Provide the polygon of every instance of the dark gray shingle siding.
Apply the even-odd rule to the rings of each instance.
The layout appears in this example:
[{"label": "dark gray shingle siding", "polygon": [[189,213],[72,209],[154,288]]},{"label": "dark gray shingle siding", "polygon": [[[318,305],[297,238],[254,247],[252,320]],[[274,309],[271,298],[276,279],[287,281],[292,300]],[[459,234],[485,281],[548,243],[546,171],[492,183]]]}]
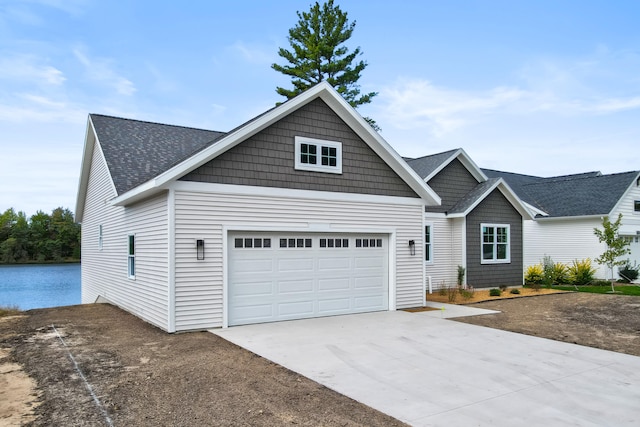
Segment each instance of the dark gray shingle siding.
[{"label": "dark gray shingle siding", "polygon": [[427,183],[441,198],[442,202],[441,206],[425,208],[427,212],[447,212],[451,209],[472,190],[478,185],[478,182],[473,176],[458,159],[454,159]]},{"label": "dark gray shingle siding", "polygon": [[[316,99],[204,165],[181,178],[181,180],[202,182],[325,191],[411,197],[418,197],[412,189],[372,150],[320,99]],[[343,173],[339,175],[326,173],[294,170],[294,142],[295,136],[301,136],[342,142]]]},{"label": "dark gray shingle siding", "polygon": [[[523,258],[522,217],[497,188],[483,200],[467,217],[466,223],[467,255],[467,280],[468,284],[478,288],[491,287],[496,287],[502,284],[510,286],[517,286],[522,284],[523,270]],[[511,262],[507,264],[481,264],[481,223],[498,224],[510,224],[510,238]]]},{"label": "dark gray shingle siding", "polygon": [[109,170],[118,194],[122,194],[155,177],[205,147],[225,133],[184,127],[91,114],[91,119],[106,160]]}]

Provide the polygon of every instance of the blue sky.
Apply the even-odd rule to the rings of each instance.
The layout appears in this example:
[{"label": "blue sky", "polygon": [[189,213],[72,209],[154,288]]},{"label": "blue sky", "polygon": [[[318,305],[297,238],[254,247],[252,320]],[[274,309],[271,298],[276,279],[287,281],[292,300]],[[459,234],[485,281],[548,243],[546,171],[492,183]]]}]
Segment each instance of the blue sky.
[{"label": "blue sky", "polygon": [[[379,91],[372,104],[360,108],[361,114],[374,118],[382,128],[382,135],[401,155],[415,157],[463,147],[479,166],[535,175],[547,176],[597,170],[607,173],[640,170],[640,1],[488,1],[421,1],[345,0],[336,2],[358,24],[348,47],[360,46],[369,65],[359,83],[363,91]],[[288,85],[288,79],[270,68],[270,63],[281,62],[276,49],[287,46],[287,30],[297,23],[296,10],[308,10],[311,1],[194,1],[0,0],[0,212],[12,207],[29,215],[61,206],[74,210],[87,115],[94,113],[226,131],[282,101],[274,87]]]}]

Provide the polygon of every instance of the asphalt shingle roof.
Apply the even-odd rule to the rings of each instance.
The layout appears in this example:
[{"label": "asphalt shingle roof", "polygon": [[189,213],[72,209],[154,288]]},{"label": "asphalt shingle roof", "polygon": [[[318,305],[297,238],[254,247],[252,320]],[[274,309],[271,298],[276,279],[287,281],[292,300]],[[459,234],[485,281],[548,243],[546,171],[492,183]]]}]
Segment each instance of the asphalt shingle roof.
[{"label": "asphalt shingle roof", "polygon": [[589,172],[581,174],[552,177],[547,178],[483,169],[484,173],[490,177],[502,177],[507,183],[522,200],[549,214],[549,217],[561,217],[609,214],[637,176],[639,172],[634,171],[607,175],[603,175],[599,172]]},{"label": "asphalt shingle roof", "polygon": [[464,213],[485,195],[485,193],[501,178],[490,178],[486,181],[480,183],[455,204],[446,214],[453,214]]},{"label": "asphalt shingle roof", "polygon": [[178,126],[120,118],[91,113],[90,117],[103,152],[113,181],[117,192],[120,195],[157,176],[184,160],[213,143],[226,133]]},{"label": "asphalt shingle roof", "polygon": [[419,175],[423,179],[427,177],[436,170],[456,152],[459,151],[456,149],[436,154],[413,159],[405,159],[407,162]]}]

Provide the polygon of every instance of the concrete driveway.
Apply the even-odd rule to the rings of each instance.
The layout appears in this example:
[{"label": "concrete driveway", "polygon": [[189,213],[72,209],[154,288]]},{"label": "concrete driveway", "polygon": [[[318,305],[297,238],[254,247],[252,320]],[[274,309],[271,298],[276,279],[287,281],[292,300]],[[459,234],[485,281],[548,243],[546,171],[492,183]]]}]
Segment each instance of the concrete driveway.
[{"label": "concrete driveway", "polygon": [[640,358],[633,356],[445,320],[445,311],[414,313],[398,311],[372,313],[233,327],[212,332],[253,352],[343,394],[412,425],[423,426],[606,426],[640,425]]}]

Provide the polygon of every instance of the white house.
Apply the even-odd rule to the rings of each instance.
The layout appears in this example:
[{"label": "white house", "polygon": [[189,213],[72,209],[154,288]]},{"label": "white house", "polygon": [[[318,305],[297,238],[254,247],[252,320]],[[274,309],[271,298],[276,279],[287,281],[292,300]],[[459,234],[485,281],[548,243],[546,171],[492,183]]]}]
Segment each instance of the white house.
[{"label": "white house", "polygon": [[[619,233],[630,240],[631,254],[627,257],[632,265],[640,263],[640,171],[604,175],[599,172],[545,178],[484,169],[486,176],[503,178],[525,203],[535,216],[533,220],[524,221],[524,260],[525,266],[540,263],[545,256],[550,256],[554,261],[570,264],[575,260],[589,259],[594,260],[606,249],[605,243],[600,243],[594,233],[594,228],[602,228],[602,218],[607,217],[615,222],[619,214],[624,215]],[[610,278],[611,274],[604,266],[600,266],[594,262],[593,266],[598,269],[597,278]]]},{"label": "white house", "polygon": [[169,332],[224,327],[234,325],[420,306],[424,298],[425,275],[423,235],[425,207],[440,205],[440,198],[331,86],[323,82],[295,98],[226,133],[96,115],[89,115],[76,208],[77,220],[82,223],[82,303],[108,301]]}]

